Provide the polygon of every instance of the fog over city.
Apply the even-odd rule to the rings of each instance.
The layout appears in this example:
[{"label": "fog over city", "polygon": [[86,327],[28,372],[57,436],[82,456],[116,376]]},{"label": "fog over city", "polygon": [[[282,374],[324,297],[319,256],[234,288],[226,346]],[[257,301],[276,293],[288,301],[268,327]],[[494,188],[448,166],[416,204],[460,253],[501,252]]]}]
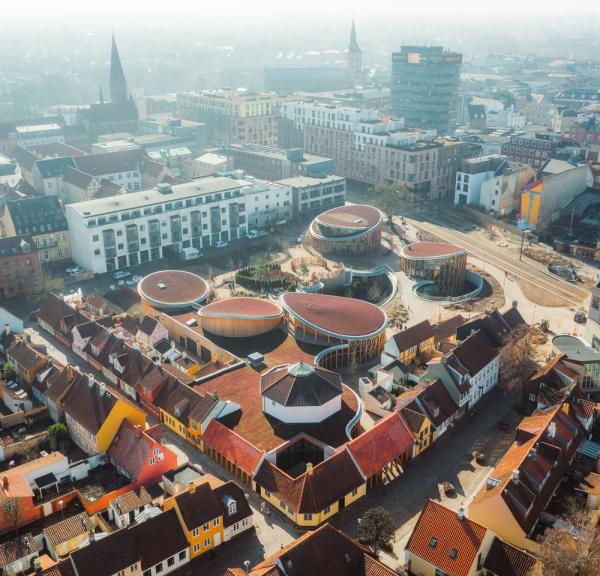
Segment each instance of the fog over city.
[{"label": "fog over city", "polygon": [[299,0],[0,0],[0,575],[15,576],[600,576],[600,0]]}]

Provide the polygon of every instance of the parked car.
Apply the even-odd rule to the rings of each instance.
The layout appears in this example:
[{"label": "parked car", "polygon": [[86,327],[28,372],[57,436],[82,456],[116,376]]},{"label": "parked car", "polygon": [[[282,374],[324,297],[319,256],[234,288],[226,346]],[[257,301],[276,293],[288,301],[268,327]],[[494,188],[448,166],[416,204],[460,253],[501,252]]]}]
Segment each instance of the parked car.
[{"label": "parked car", "polygon": [[247,238],[250,239],[256,239],[258,236],[256,231],[254,230],[249,230],[246,235]]},{"label": "parked car", "polygon": [[78,266],[78,267],[67,269],[68,273],[72,276],[76,276],[85,270],[82,267]]},{"label": "parked car", "polygon": [[113,276],[114,279],[116,280],[120,280],[128,277],[129,275],[130,277],[130,273],[126,271],[117,271]]},{"label": "parked car", "polygon": [[214,246],[218,249],[226,247],[228,244],[228,242],[222,241],[217,241]]}]

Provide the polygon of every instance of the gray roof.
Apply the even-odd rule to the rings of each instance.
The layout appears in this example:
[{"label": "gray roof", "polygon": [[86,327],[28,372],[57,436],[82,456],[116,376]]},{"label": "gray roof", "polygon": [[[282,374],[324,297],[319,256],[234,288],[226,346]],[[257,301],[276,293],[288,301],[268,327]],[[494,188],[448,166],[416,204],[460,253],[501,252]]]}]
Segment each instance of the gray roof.
[{"label": "gray roof", "polygon": [[565,355],[565,359],[577,363],[600,363],[600,354],[587,343],[579,338],[568,335],[561,335],[553,337],[552,344],[562,353]]},{"label": "gray roof", "polygon": [[17,235],[28,234],[36,235],[49,232],[64,231],[68,228],[64,213],[58,197],[54,196],[40,196],[10,201],[6,203],[6,208],[9,212]]},{"label": "gray roof", "polygon": [[60,158],[54,158],[42,160],[37,160],[36,165],[42,178],[48,178],[62,176],[67,166],[75,166],[73,158],[69,157],[64,157]]}]

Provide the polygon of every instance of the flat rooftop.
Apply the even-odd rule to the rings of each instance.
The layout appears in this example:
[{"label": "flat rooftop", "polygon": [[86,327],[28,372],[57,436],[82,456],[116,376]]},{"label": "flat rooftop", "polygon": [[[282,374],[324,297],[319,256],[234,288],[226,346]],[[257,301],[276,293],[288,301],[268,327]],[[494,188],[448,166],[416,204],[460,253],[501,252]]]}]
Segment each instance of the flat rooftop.
[{"label": "flat rooftop", "polygon": [[251,181],[219,176],[208,176],[172,186],[169,192],[162,192],[157,189],[152,189],[76,203],[68,204],[68,209],[76,212],[85,217],[92,217],[129,210],[145,208],[160,204],[193,198],[198,196],[230,191],[239,191],[242,195],[246,193],[246,189],[250,189],[253,193],[257,191],[255,186],[266,185],[272,190],[278,185],[260,180]]},{"label": "flat rooftop", "polygon": [[359,230],[371,228],[382,222],[383,218],[381,211],[374,207],[367,205],[350,204],[350,205],[340,206],[329,210],[317,216],[315,220],[320,224],[337,228]]},{"label": "flat rooftop", "polygon": [[16,126],[16,133],[23,133],[23,134],[41,131],[61,130],[61,125],[54,123],[50,123],[46,124],[42,124],[21,126]]},{"label": "flat rooftop", "polygon": [[233,297],[215,301],[201,308],[198,313],[200,317],[213,317],[236,318],[248,319],[269,318],[278,317],[282,315],[282,311],[280,307],[274,303],[259,298],[243,297]]},{"label": "flat rooftop", "polygon": [[558,335],[553,338],[552,343],[560,352],[564,354],[566,360],[578,363],[600,363],[600,353],[599,353],[582,339],[569,335]]},{"label": "flat rooftop", "polygon": [[327,184],[340,182],[346,179],[344,177],[331,175],[322,178],[318,178],[303,176],[289,178],[277,181],[277,183],[288,186],[298,188],[316,186],[320,184]]},{"label": "flat rooftop", "polygon": [[138,284],[138,291],[141,297],[159,305],[163,304],[166,306],[189,305],[204,300],[208,294],[209,287],[205,280],[193,273],[182,270],[165,270],[152,273],[144,277]]},{"label": "flat rooftop", "polygon": [[466,250],[454,245],[438,242],[415,242],[404,247],[402,251],[402,256],[406,258],[412,258],[416,259],[421,258],[426,258],[450,256],[466,253]]}]

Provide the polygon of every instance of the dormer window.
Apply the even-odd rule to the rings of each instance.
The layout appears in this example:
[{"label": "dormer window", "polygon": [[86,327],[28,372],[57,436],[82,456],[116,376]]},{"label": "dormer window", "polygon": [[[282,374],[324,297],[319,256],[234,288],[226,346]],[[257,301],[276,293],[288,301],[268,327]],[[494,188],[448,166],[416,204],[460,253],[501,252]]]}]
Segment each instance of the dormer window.
[{"label": "dormer window", "polygon": [[452,548],[449,555],[451,559],[456,559],[457,555],[457,549],[453,548]]},{"label": "dormer window", "polygon": [[236,514],[237,510],[237,503],[234,501],[228,503],[228,513],[230,516]]},{"label": "dormer window", "polygon": [[438,542],[437,538],[433,537],[432,536],[429,542],[429,547],[434,548],[436,547]]}]

